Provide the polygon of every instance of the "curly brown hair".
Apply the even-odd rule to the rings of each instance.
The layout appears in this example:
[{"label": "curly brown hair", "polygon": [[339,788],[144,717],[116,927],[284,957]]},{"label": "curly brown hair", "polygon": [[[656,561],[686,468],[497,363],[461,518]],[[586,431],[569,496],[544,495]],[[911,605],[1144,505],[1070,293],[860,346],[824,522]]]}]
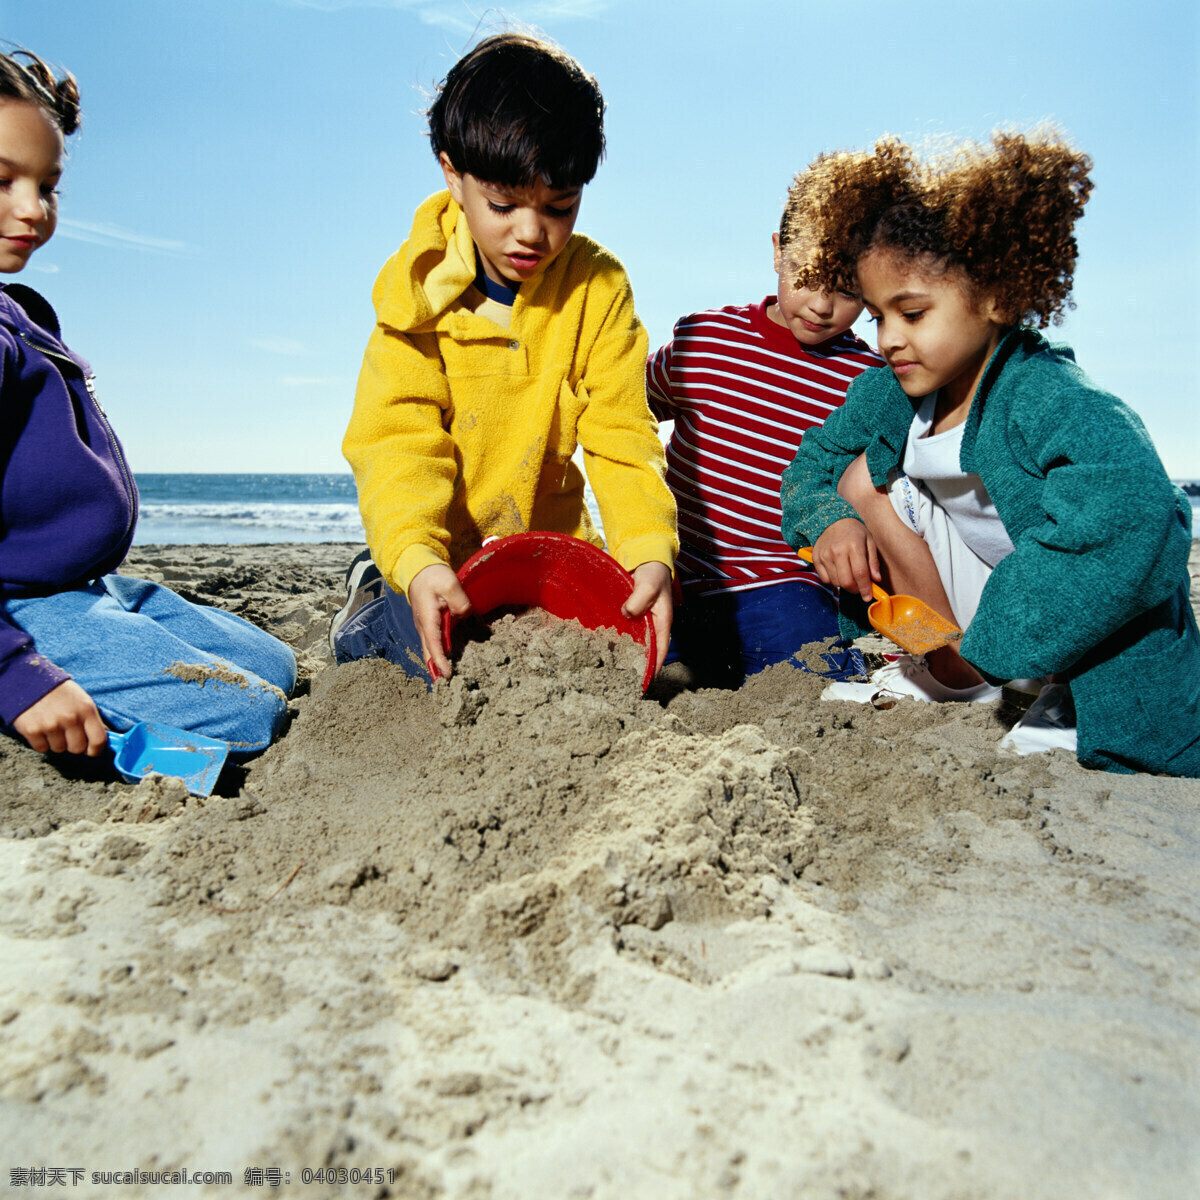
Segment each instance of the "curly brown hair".
[{"label": "curly brown hair", "polygon": [[937,273],[960,267],[977,296],[989,299],[1004,323],[1042,326],[1059,322],[1069,307],[1077,249],[1073,229],[1092,190],[1090,157],[1072,148],[1052,127],[1025,133],[996,130],[988,147],[971,141],[921,160],[912,147],[896,138],[882,138],[871,152],[840,152],[820,155],[802,175],[804,181],[789,224],[789,241],[803,234],[813,248],[798,274],[806,287],[854,287],[858,260],[869,251],[880,249],[915,258]]},{"label": "curly brown hair", "polygon": [[80,97],[75,78],[67,71],[59,80],[44,61],[30,52],[18,49],[10,53],[0,53],[0,99],[14,99],[34,104],[44,111],[65,136],[75,133],[80,123]]}]

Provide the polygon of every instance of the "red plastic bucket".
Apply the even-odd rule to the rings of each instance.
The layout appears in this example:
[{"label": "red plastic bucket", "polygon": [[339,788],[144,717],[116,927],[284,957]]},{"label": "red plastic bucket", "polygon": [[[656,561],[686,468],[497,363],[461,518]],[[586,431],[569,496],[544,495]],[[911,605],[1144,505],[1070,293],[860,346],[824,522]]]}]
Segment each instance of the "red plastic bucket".
[{"label": "red plastic bucket", "polygon": [[[608,628],[629,636],[646,648],[646,667],[642,685],[644,693],[654,675],[657,656],[655,630],[649,613],[634,620],[623,615],[621,608],[634,589],[633,577],[611,556],[588,543],[565,534],[546,532],[526,532],[491,541],[471,557],[457,573],[477,617],[502,607],[538,607],[562,619],[575,619],[588,629]],[[444,617],[443,640],[448,654],[455,620],[449,612]]]}]

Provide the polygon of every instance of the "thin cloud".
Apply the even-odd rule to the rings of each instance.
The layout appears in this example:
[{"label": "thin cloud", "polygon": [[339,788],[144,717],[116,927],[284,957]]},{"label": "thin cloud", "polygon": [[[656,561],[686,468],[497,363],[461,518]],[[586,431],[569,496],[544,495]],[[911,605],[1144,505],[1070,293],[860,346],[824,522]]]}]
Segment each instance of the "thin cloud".
[{"label": "thin cloud", "polygon": [[309,348],[306,343],[297,339],[279,337],[281,338],[272,338],[247,339],[246,344],[253,348],[272,354],[293,357],[303,356],[309,354]]},{"label": "thin cloud", "polygon": [[[355,8],[388,8],[412,12],[422,23],[469,34],[481,29],[486,21],[505,18],[507,14],[500,8],[478,6],[466,0],[457,5],[448,4],[445,0],[277,0],[290,6],[332,12]],[[611,7],[615,0],[536,0],[521,7],[521,25],[536,24],[553,20],[590,19],[599,15]]]},{"label": "thin cloud", "polygon": [[108,223],[90,222],[64,218],[59,221],[57,229],[59,237],[119,249],[129,249],[152,253],[172,255],[188,255],[196,253],[193,248],[182,242],[139,233]]}]

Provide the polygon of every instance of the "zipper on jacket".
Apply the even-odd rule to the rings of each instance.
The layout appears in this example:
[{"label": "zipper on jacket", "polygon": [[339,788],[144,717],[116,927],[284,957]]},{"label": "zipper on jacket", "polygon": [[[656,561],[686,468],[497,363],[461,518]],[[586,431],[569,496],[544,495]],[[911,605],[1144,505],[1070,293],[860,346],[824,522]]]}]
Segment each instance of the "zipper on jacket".
[{"label": "zipper on jacket", "polygon": [[103,407],[96,396],[91,376],[85,375],[79,364],[69,355],[58,349],[42,345],[23,330],[17,330],[18,336],[29,346],[45,356],[69,366],[82,380],[89,399],[97,411],[112,454],[120,469],[130,511],[130,516],[121,539],[131,535],[136,526],[137,516],[136,488],[122,449]]},{"label": "zipper on jacket", "polygon": [[17,330],[18,336],[30,347],[47,356],[69,365],[82,376],[82,370],[77,362],[68,354],[56,348],[46,346],[31,337],[23,330]]}]

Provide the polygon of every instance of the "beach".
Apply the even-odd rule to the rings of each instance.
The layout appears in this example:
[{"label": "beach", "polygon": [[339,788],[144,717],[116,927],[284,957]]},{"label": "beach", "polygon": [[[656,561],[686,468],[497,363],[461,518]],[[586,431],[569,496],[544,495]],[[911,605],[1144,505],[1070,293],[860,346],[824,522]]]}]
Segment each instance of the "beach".
[{"label": "beach", "polygon": [[201,801],[170,780],[118,783],[95,763],[47,758],[0,738],[0,1138],[6,1187],[55,1176],[31,1195],[160,1196],[158,1173],[218,1173],[223,1182],[179,1183],[173,1194],[410,1197],[476,1200],[787,1197],[821,1200],[1189,1200],[1200,1193],[1200,781],[1086,772],[1064,752],[1021,758],[997,747],[1018,711],[1011,696],[994,706],[824,703],[819,679],[783,665],[730,690],[650,694],[589,689],[586,665],[563,656],[549,681],[500,662],[472,689],[459,678],[430,692],[381,661],[333,667],[325,638],[356,543],[137,546],[123,569],[250,618],[294,647],[302,674],[286,736],[256,760],[226,769],[213,796]]}]

